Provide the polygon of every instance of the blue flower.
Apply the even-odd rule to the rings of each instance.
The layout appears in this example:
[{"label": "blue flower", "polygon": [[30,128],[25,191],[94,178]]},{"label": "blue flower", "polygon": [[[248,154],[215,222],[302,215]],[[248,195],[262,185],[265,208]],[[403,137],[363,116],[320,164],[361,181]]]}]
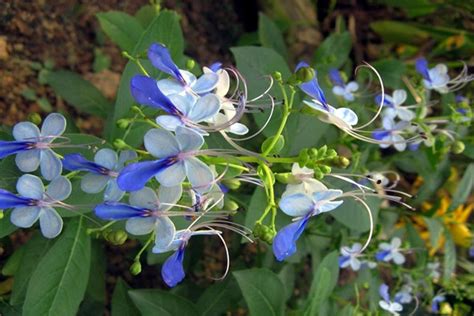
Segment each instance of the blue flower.
[{"label": "blue flower", "polygon": [[448,83],[450,83],[447,66],[443,64],[438,64],[433,68],[429,69],[427,60],[424,58],[420,58],[416,60],[416,70],[424,77],[423,83],[426,89],[435,90],[441,93],[445,93],[449,92]]},{"label": "blue flower", "polygon": [[105,148],[98,151],[94,158],[94,162],[88,160],[80,154],[69,154],[64,157],[64,168],[71,171],[87,171],[88,173],[81,178],[81,188],[84,192],[92,194],[99,193],[105,188],[104,199],[108,201],[119,201],[125,193],[118,187],[116,179],[119,173],[123,168],[127,161],[135,159],[137,156],[134,151],[128,150],[120,152],[120,156],[118,157],[115,151]]},{"label": "blue flower", "polygon": [[173,79],[165,79],[158,81],[158,88],[165,93],[165,95],[189,93],[193,94],[202,95],[211,92],[217,85],[219,77],[215,72],[205,73],[198,79],[191,73],[187,71],[179,69],[173,61],[167,48],[163,44],[157,43],[150,44],[148,51],[148,57],[153,66],[173,77]]},{"label": "blue flower", "polygon": [[351,248],[347,247],[343,247],[340,249],[341,255],[339,258],[339,267],[342,268],[346,268],[350,266],[353,271],[358,271],[361,267],[361,261],[357,258],[359,257],[362,246],[360,243],[354,243],[352,247]]},{"label": "blue flower", "polygon": [[413,299],[413,295],[412,294],[413,288],[410,286],[406,284],[402,286],[401,290],[396,293],[394,297],[394,301],[399,303],[402,304],[407,304],[411,303]]},{"label": "blue flower", "polygon": [[117,180],[119,188],[125,191],[133,191],[140,190],[154,176],[162,186],[172,187],[179,185],[187,178],[195,190],[199,192],[206,192],[211,186],[214,180],[214,176],[211,169],[204,163],[195,157],[204,142],[203,137],[198,133],[190,129],[179,126],[176,130],[176,137],[169,131],[158,129],[153,129],[147,132],[144,138],[144,143],[148,152],[155,157],[159,158],[158,160],[133,163],[126,166],[120,173]]},{"label": "blue flower", "polygon": [[62,201],[68,198],[71,192],[71,183],[67,178],[60,176],[51,181],[45,190],[43,183],[37,176],[27,174],[19,177],[16,187],[19,195],[18,196],[5,190],[0,190],[0,208],[14,208],[11,214],[10,220],[15,226],[23,228],[30,228],[39,218],[41,233],[48,238],[53,238],[59,235],[63,226],[63,221],[55,209],[55,207],[64,207]]},{"label": "blue flower", "polygon": [[284,227],[278,232],[273,241],[273,251],[275,256],[278,261],[282,261],[289,256],[293,255],[296,251],[296,243],[304,230],[310,218],[324,212],[328,212],[336,208],[344,202],[342,201],[333,201],[342,194],[342,190],[333,190],[328,190],[315,192],[310,195],[302,193],[297,193],[284,196],[280,201],[279,206],[286,214],[297,218],[297,221]]},{"label": "blue flower", "polygon": [[[312,98],[312,101],[304,101],[305,104],[318,111],[323,113],[325,115],[322,120],[335,125],[342,129],[350,129],[358,123],[358,117],[356,113],[350,109],[346,108],[335,108],[327,103],[324,93],[320,87],[315,73],[314,79],[299,85],[300,89]],[[295,72],[302,67],[308,67],[309,65],[301,61],[297,66]]]},{"label": "blue flower", "polygon": [[401,134],[409,127],[410,127],[410,123],[406,121],[400,121],[395,123],[393,119],[389,117],[384,117],[382,121],[383,129],[376,130],[372,132],[373,138],[382,142],[378,145],[382,148],[387,148],[393,145],[397,151],[404,151],[407,145],[407,141],[403,137]]},{"label": "blue flower", "polygon": [[40,168],[42,176],[47,180],[52,180],[62,173],[62,165],[60,160],[51,149],[53,140],[63,134],[66,127],[66,119],[60,114],[56,113],[52,113],[45,118],[40,132],[37,126],[30,122],[22,122],[15,125],[13,129],[13,135],[16,141],[0,141],[0,159],[11,155],[16,154],[15,160],[18,167],[22,172],[32,172]]},{"label": "blue flower", "polygon": [[379,288],[379,294],[382,298],[384,300],[379,301],[379,306],[393,315],[398,316],[401,311],[403,310],[403,306],[399,303],[395,301],[396,302],[392,302],[390,299],[389,293],[389,289],[388,285],[384,284],[382,284]]},{"label": "blue flower", "polygon": [[380,251],[376,253],[376,259],[379,261],[389,262],[393,260],[394,263],[398,265],[402,265],[405,261],[405,257],[401,254],[400,250],[401,242],[400,238],[396,237],[394,237],[391,242],[392,243],[383,243],[379,244],[379,247]]},{"label": "blue flower", "polygon": [[[386,95],[384,98],[384,103],[388,107],[383,111],[383,116],[393,119],[397,117],[404,121],[410,121],[415,117],[415,113],[405,107],[401,106],[406,100],[407,94],[405,90],[400,89],[393,92],[392,96]],[[381,95],[377,95],[375,102],[380,103]]]},{"label": "blue flower", "polygon": [[332,90],[334,94],[338,96],[342,96],[345,100],[350,101],[354,101],[354,95],[353,93],[358,90],[359,86],[358,86],[357,82],[353,81],[350,82],[346,85],[343,80],[338,70],[336,69],[331,69],[329,72],[329,76],[334,85],[333,89]]},{"label": "blue flower", "polygon": [[155,232],[155,247],[161,249],[169,247],[172,242],[176,232],[175,225],[167,215],[167,211],[181,198],[182,192],[181,186],[169,187],[159,186],[158,197],[153,189],[146,187],[138,191],[132,192],[130,195],[129,204],[113,202],[107,202],[97,205],[94,210],[96,215],[100,218],[107,220],[118,220],[127,219],[125,227],[130,234],[137,235],[146,235]]},{"label": "blue flower", "polygon": [[440,295],[436,295],[432,300],[431,306],[432,312],[437,313],[439,313],[440,309],[440,303],[445,301],[446,299],[444,295],[438,294]]}]

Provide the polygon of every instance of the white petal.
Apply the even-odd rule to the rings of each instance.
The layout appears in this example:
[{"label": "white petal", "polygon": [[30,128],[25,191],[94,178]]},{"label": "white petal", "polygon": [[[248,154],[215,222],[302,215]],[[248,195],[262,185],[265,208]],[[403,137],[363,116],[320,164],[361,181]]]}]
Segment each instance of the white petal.
[{"label": "white petal", "polygon": [[178,143],[175,137],[171,132],[161,129],[151,129],[145,134],[144,139],[144,144],[148,152],[152,155],[158,158],[163,158],[173,156],[180,152],[179,148]]},{"label": "white petal", "polygon": [[400,107],[397,110],[398,117],[402,120],[406,121],[410,121],[415,118],[415,113],[410,110]]},{"label": "white petal", "polygon": [[47,188],[46,192],[47,196],[53,199],[58,201],[62,201],[66,199],[70,196],[72,188],[71,182],[66,178],[62,176],[58,177],[57,177],[50,182]]},{"label": "white petal", "polygon": [[190,120],[197,123],[203,121],[210,119],[218,113],[220,109],[220,100],[216,95],[212,94],[208,94],[196,100],[197,101],[191,109],[187,116]]},{"label": "white petal", "polygon": [[131,192],[130,195],[129,201],[132,206],[136,206],[146,208],[152,210],[158,209],[157,208],[159,203],[158,198],[154,190],[148,187],[144,187],[143,189],[136,191]]},{"label": "white petal", "polygon": [[358,117],[356,113],[350,109],[346,108],[339,108],[335,110],[335,116],[341,119],[346,123],[351,126],[356,125],[358,122]]},{"label": "white petal", "polygon": [[61,174],[62,170],[62,162],[51,149],[43,149],[41,152],[40,170],[43,177],[47,180],[51,180],[55,178]]},{"label": "white petal", "polygon": [[21,196],[34,199],[41,200],[43,199],[44,187],[43,183],[39,177],[29,174],[25,174],[18,179],[16,186],[17,191]]},{"label": "white petal", "polygon": [[177,81],[173,79],[162,79],[157,82],[157,85],[160,90],[164,95],[168,96],[174,94],[178,94],[184,91],[184,88],[182,84]]},{"label": "white petal", "polygon": [[204,144],[204,140],[203,136],[194,130],[189,128],[183,127],[178,127],[176,130],[176,140],[178,144],[179,151],[183,152],[187,152],[196,150],[200,149],[203,144]]},{"label": "white petal", "polygon": [[56,211],[56,210],[50,207],[45,207],[41,209],[40,220],[40,225],[41,231],[44,237],[49,238],[54,238],[60,234],[62,230],[63,224],[63,220]]},{"label": "white petal", "polygon": [[41,155],[41,150],[35,149],[31,149],[33,150],[29,150],[22,152],[18,153],[15,158],[15,161],[18,168],[23,172],[32,172],[38,169],[40,163]]},{"label": "white petal", "polygon": [[176,232],[176,229],[174,223],[168,217],[165,216],[161,217],[156,217],[156,225],[155,232],[156,232],[154,248],[159,249],[165,249],[169,247],[173,240]]},{"label": "white petal", "polygon": [[194,157],[190,157],[184,160],[184,162],[186,171],[186,175],[192,185],[193,189],[200,193],[207,192],[210,188],[214,180],[214,176],[210,168],[204,163],[198,159]]},{"label": "white petal", "polygon": [[154,230],[155,226],[155,218],[151,217],[146,217],[148,218],[131,218],[126,221],[125,228],[128,233],[139,236],[140,235],[145,235],[150,233]]},{"label": "white petal", "polygon": [[126,191],[123,191],[119,188],[117,183],[116,178],[110,178],[108,182],[107,183],[104,194],[104,200],[107,201],[120,201],[124,195]]},{"label": "white petal", "polygon": [[158,197],[160,204],[161,202],[160,209],[161,211],[165,211],[171,209],[172,205],[177,203],[180,199],[182,195],[182,188],[181,184],[176,186],[169,187],[161,186],[158,190]]},{"label": "white petal", "polygon": [[35,206],[29,206],[27,207],[18,207],[14,209],[13,210],[11,214],[10,220],[15,226],[23,228],[29,228],[35,223],[39,217],[41,209],[39,207]]},{"label": "white petal", "polygon": [[110,179],[110,177],[105,175],[100,175],[91,173],[87,173],[89,174],[84,175],[81,180],[81,188],[84,192],[88,193],[93,194],[100,192],[104,189],[107,183]]},{"label": "white petal", "polygon": [[117,163],[118,159],[117,153],[113,150],[108,148],[103,148],[98,151],[95,155],[94,159],[95,163],[96,163],[110,170],[114,170],[115,167]]},{"label": "white petal", "polygon": [[40,132],[37,126],[30,122],[20,122],[15,125],[13,129],[13,137],[17,140],[19,141],[24,140],[37,140],[40,136]]},{"label": "white petal", "polygon": [[160,184],[164,186],[176,186],[182,183],[186,177],[184,164],[181,160],[173,165],[159,172],[155,177]]},{"label": "white petal", "polygon": [[295,217],[303,216],[310,212],[314,209],[315,204],[312,198],[306,194],[300,193],[295,193],[297,194],[288,195],[281,199],[279,205],[280,209],[286,214]]},{"label": "white petal", "polygon": [[345,94],[345,91],[343,87],[339,86],[334,86],[332,89],[332,91],[335,95],[342,96]]},{"label": "white petal", "polygon": [[181,119],[175,116],[169,115],[161,115],[157,117],[155,121],[159,125],[163,128],[169,131],[175,131],[178,126],[183,126],[184,124]]},{"label": "white petal", "polygon": [[[41,131],[41,135],[44,136],[59,136],[63,134],[66,128],[66,120],[64,116],[58,113],[52,113],[47,116],[42,125]],[[48,138],[49,141],[53,140],[53,138]]]},{"label": "white petal", "polygon": [[406,101],[407,95],[406,91],[402,89],[398,89],[400,90],[395,90],[392,97],[393,99],[393,104],[395,107],[400,105],[404,103]]}]

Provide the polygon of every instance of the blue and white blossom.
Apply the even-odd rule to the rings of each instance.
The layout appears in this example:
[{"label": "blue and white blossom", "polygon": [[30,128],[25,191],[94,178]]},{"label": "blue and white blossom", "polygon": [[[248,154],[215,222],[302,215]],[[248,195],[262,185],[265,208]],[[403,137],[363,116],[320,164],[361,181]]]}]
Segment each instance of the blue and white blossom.
[{"label": "blue and white blossom", "polygon": [[326,191],[327,187],[321,182],[315,179],[314,178],[314,170],[306,167],[300,167],[298,163],[293,163],[291,172],[292,176],[292,182],[286,185],[286,189],[282,195],[282,197],[296,193],[300,193],[311,194],[317,191]]},{"label": "blue and white blossom", "polygon": [[123,196],[126,193],[118,187],[117,180],[118,173],[124,168],[126,162],[137,158],[137,155],[135,151],[130,150],[120,151],[119,157],[115,151],[105,148],[98,151],[95,156],[93,162],[88,160],[80,154],[69,154],[64,157],[64,168],[71,171],[84,171],[89,172],[81,178],[81,188],[84,192],[92,194],[98,193],[105,189],[104,194],[104,200],[109,201],[119,201]]},{"label": "blue and white blossom", "polygon": [[413,290],[412,286],[406,284],[402,286],[401,290],[396,293],[394,297],[394,301],[399,303],[402,304],[409,304],[412,302],[413,298]]},{"label": "blue and white blossom", "polygon": [[214,176],[210,167],[196,157],[204,142],[203,136],[191,129],[185,127],[177,126],[175,135],[166,130],[160,129],[152,129],[147,132],[144,138],[144,145],[148,152],[159,160],[145,161],[128,164],[120,173],[117,181],[120,189],[126,191],[134,191],[142,189],[149,180],[153,177],[162,185],[168,187],[173,187],[179,185],[187,178],[195,191],[202,193],[207,192],[214,183]]},{"label": "blue and white blossom", "polygon": [[39,220],[42,234],[47,238],[54,238],[59,235],[62,230],[63,224],[63,220],[54,208],[59,207],[63,208],[67,206],[62,201],[68,198],[71,192],[71,182],[66,178],[61,176],[54,179],[50,182],[46,189],[39,177],[27,174],[19,177],[16,187],[18,196],[6,190],[0,189],[0,209],[13,208],[10,219],[15,226],[23,228],[28,228],[33,226],[35,222]]},{"label": "blue and white blossom", "polygon": [[437,294],[432,300],[431,304],[431,308],[432,312],[437,313],[441,312],[440,311],[440,307],[441,303],[445,301],[446,299],[446,297],[442,294]]},{"label": "blue and white blossom", "polygon": [[346,85],[339,72],[337,69],[331,69],[329,72],[329,76],[334,85],[332,89],[332,91],[335,95],[343,97],[346,101],[354,101],[354,92],[356,92],[359,88],[359,86],[357,82],[353,81],[350,82]]},{"label": "blue and white blossom", "polygon": [[60,175],[62,171],[62,165],[61,161],[51,148],[54,147],[53,141],[62,135],[66,127],[66,119],[60,113],[52,113],[47,116],[42,125],[41,130],[31,122],[21,122],[15,125],[13,129],[13,136],[16,141],[0,141],[0,159],[16,153],[15,162],[19,169],[23,172],[31,172],[35,171],[40,167],[41,173],[44,178],[49,181]]},{"label": "blue and white blossom", "polygon": [[438,263],[437,261],[435,262],[431,262],[427,264],[427,269],[429,273],[429,277],[435,280],[439,280],[441,276],[440,270],[441,266],[439,261]]},{"label": "blue and white blossom", "polygon": [[339,267],[342,268],[346,268],[350,266],[353,271],[358,271],[361,267],[362,263],[359,259],[360,254],[362,247],[363,246],[359,243],[355,243],[350,247],[345,246],[340,249],[341,256],[339,258]]},{"label": "blue and white blossom", "polygon": [[[387,117],[393,119],[398,118],[403,121],[412,121],[415,117],[415,113],[406,107],[401,105],[407,100],[407,95],[406,91],[402,89],[397,89],[399,90],[395,90],[391,96],[385,94],[384,103],[386,107],[383,112],[383,117]],[[376,102],[380,103],[381,97],[380,95],[376,97]]]},{"label": "blue and white blossom", "polygon": [[392,118],[388,117],[384,117],[382,123],[384,129],[379,129],[372,132],[372,137],[380,142],[379,146],[382,148],[387,148],[393,145],[394,148],[398,151],[404,151],[407,146],[407,142],[402,134],[406,133],[409,127],[410,127],[410,123],[406,121],[400,121],[396,123]]},{"label": "blue and white blossom", "polygon": [[400,238],[394,237],[391,241],[391,243],[379,243],[379,250],[376,254],[376,259],[379,261],[388,262],[393,261],[395,264],[400,265],[404,264],[405,260],[404,255],[400,252],[401,242]]},{"label": "blue and white blossom", "polygon": [[427,60],[424,58],[420,58],[416,60],[416,70],[422,75],[423,79],[423,84],[425,88],[430,90],[434,90],[442,94],[458,90],[464,86],[467,83],[474,80],[474,76],[468,74],[468,70],[466,64],[463,68],[460,74],[454,78],[450,79],[448,72],[448,67],[444,64],[437,64],[434,68],[429,68]]},{"label": "blue and white blossom", "polygon": [[402,311],[403,311],[403,307],[399,302],[393,301],[390,300],[389,289],[388,285],[384,284],[382,284],[379,288],[379,294],[382,298],[384,300],[379,301],[379,306],[384,310],[395,316],[401,315],[398,313]]},{"label": "blue and white blossom", "polygon": [[325,212],[331,211],[341,205],[344,202],[336,199],[341,196],[343,192],[339,190],[328,189],[323,191],[315,192],[310,195],[302,193],[288,194],[280,200],[279,206],[284,213],[295,218],[294,222],[284,227],[278,232],[273,241],[273,251],[274,255],[278,261],[282,261],[296,252],[296,243],[303,232],[310,218]]}]

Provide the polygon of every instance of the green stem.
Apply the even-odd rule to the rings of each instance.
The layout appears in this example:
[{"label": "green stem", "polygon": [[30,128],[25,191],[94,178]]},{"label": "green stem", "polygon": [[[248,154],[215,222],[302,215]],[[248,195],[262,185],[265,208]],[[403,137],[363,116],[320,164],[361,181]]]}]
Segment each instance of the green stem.
[{"label": "green stem", "polygon": [[154,233],[152,233],[144,245],[137,254],[134,259],[135,262],[139,261],[142,254],[146,249],[151,244],[154,239],[155,238]]}]

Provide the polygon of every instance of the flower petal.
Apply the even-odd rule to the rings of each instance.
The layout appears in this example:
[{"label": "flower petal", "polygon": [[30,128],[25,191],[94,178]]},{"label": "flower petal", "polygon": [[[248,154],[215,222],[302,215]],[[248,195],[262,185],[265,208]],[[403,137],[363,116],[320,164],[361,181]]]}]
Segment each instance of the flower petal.
[{"label": "flower petal", "polygon": [[110,178],[108,182],[107,183],[106,188],[104,194],[104,200],[107,201],[120,201],[124,195],[125,193],[124,191],[119,188],[117,182],[116,178]]},{"label": "flower petal", "polygon": [[297,250],[296,246],[296,242],[303,232],[308,221],[309,217],[304,217],[304,218],[296,222],[290,224],[284,227],[278,232],[273,241],[272,247],[274,255],[278,261],[282,261],[286,258],[294,254]]},{"label": "flower petal", "polygon": [[17,207],[21,207],[29,205],[31,199],[18,196],[6,190],[0,189],[0,209],[5,209]]},{"label": "flower petal", "polygon": [[358,90],[359,88],[359,86],[357,82],[353,81],[349,82],[346,86],[346,91],[349,92],[354,92]]},{"label": "flower petal", "polygon": [[161,129],[151,129],[145,134],[144,139],[144,143],[145,147],[150,154],[158,158],[163,158],[172,156],[176,155],[180,152],[178,143],[177,138],[171,132]]},{"label": "flower petal", "polygon": [[405,90],[401,89],[398,89],[394,91],[392,97],[393,101],[393,105],[398,106],[399,106],[405,102],[407,97],[407,93]]},{"label": "flower petal", "polygon": [[11,215],[10,220],[15,226],[23,228],[28,228],[32,226],[38,219],[40,215],[41,208],[36,206],[28,206],[26,207],[17,207],[12,211]]},{"label": "flower petal", "polygon": [[185,88],[182,84],[175,80],[171,79],[164,79],[157,81],[158,88],[167,96],[171,96],[170,95],[182,93],[185,89]]},{"label": "flower petal", "polygon": [[167,169],[172,168],[175,161],[167,159],[159,159],[161,160],[139,162],[130,164],[125,167],[118,176],[117,181],[119,188],[125,191],[134,191],[142,189],[149,180],[154,176],[158,174],[166,171]]},{"label": "flower petal", "polygon": [[246,135],[249,131],[248,127],[246,125],[239,123],[233,123],[228,129],[229,132],[234,134],[237,135]]},{"label": "flower petal", "polygon": [[164,216],[156,218],[156,226],[155,230],[156,234],[154,247],[155,251],[158,249],[165,249],[169,247],[173,241],[176,231],[175,225],[174,224],[169,217]]},{"label": "flower petal", "polygon": [[68,154],[64,156],[63,165],[66,170],[73,171],[87,171],[93,173],[102,175],[107,171],[104,167],[86,159],[82,154]]},{"label": "flower petal", "polygon": [[322,213],[331,211],[340,206],[343,202],[344,201],[333,201],[329,202],[325,202],[318,206],[317,208],[319,213]]},{"label": "flower petal", "polygon": [[13,137],[17,140],[19,141],[24,140],[33,140],[33,141],[37,140],[40,136],[40,131],[38,127],[32,123],[30,122],[20,122],[15,125],[13,129]]},{"label": "flower petal", "polygon": [[[156,210],[158,207],[158,202],[159,204],[158,198],[154,190],[148,187],[144,187],[143,189],[130,193],[130,196],[129,201],[131,205],[148,209],[152,210]],[[160,188],[161,190],[161,185]]]},{"label": "flower petal", "polygon": [[161,186],[158,190],[158,199],[160,203],[160,210],[163,211],[169,210],[172,206],[172,205],[177,203],[180,199],[182,195],[182,186],[180,185],[176,185],[178,186],[173,186],[169,187]]},{"label": "flower petal", "polygon": [[61,233],[63,225],[63,221],[55,209],[50,207],[42,207],[40,215],[40,228],[42,233],[44,237],[49,238],[55,238]]},{"label": "flower petal", "polygon": [[95,163],[104,167],[110,170],[116,169],[115,168],[115,167],[118,161],[118,157],[116,152],[114,150],[107,148],[103,148],[98,151],[95,155],[94,160]]},{"label": "flower petal", "polygon": [[[64,116],[58,113],[52,113],[47,116],[42,125],[41,131],[41,135],[44,137],[51,136],[59,136],[63,134],[66,128],[66,120]],[[49,142],[53,140],[55,138],[46,138]]]},{"label": "flower petal", "polygon": [[120,152],[117,164],[117,166],[116,170],[118,171],[122,169],[127,162],[133,160],[137,158],[137,154],[135,151],[131,150],[122,150]]},{"label": "flower petal", "polygon": [[128,233],[139,236],[141,235],[145,235],[150,233],[154,230],[155,226],[155,218],[151,217],[147,217],[141,218],[142,217],[138,217],[134,218],[130,218],[126,221],[125,228]]},{"label": "flower petal", "polygon": [[[24,141],[0,141],[0,159],[2,159],[10,155],[19,153],[27,151],[31,151],[29,150],[28,149],[29,143]],[[39,165],[39,161],[38,159],[38,163]]]},{"label": "flower petal", "polygon": [[157,180],[161,185],[170,187],[171,186],[176,186],[182,183],[184,180],[186,176],[184,164],[182,161],[179,161],[165,169],[162,170],[158,173],[157,173],[155,177]]},{"label": "flower petal", "polygon": [[140,75],[136,75],[130,80],[130,85],[131,93],[136,102],[140,104],[149,106],[154,108],[163,110],[170,114],[176,114],[180,112],[169,99],[169,98],[164,95],[158,87],[155,79],[146,76]]},{"label": "flower petal", "polygon": [[358,122],[358,117],[356,113],[350,109],[346,108],[339,108],[334,111],[335,116],[341,119],[349,125],[352,126],[357,124]]},{"label": "flower petal", "polygon": [[153,66],[166,73],[172,76],[177,80],[186,85],[186,82],[179,70],[179,69],[173,61],[171,57],[170,53],[167,47],[160,43],[152,43],[149,48],[147,54],[148,52],[148,58]]},{"label": "flower petal", "polygon": [[208,191],[213,183],[214,179],[214,176],[210,167],[203,162],[198,159],[194,157],[190,157],[184,160],[184,162],[186,175],[194,190],[195,190],[199,193],[203,193]]},{"label": "flower petal", "polygon": [[29,174],[25,174],[20,177],[17,182],[16,187],[17,191],[21,196],[29,198],[38,200],[42,200],[45,189],[43,183],[39,177]]},{"label": "flower petal", "polygon": [[66,178],[62,176],[58,177],[57,177],[50,182],[47,188],[46,193],[48,197],[53,199],[57,201],[62,201],[66,199],[70,196],[72,190],[72,186],[70,181]]},{"label": "flower petal", "polygon": [[345,93],[345,89],[340,86],[335,86],[332,88],[332,92],[336,95],[339,96],[343,96]]},{"label": "flower petal", "polygon": [[415,118],[415,113],[408,109],[407,109],[400,107],[397,110],[398,117],[402,120],[405,121],[410,121]]},{"label": "flower petal", "polygon": [[419,72],[424,78],[424,79],[429,81],[430,79],[430,77],[428,71],[428,63],[426,59],[424,58],[418,58],[415,63],[417,72]]},{"label": "flower petal", "polygon": [[309,213],[313,210],[315,205],[313,199],[309,196],[303,193],[295,193],[297,194],[288,195],[280,200],[279,206],[285,214],[295,217],[303,216]]},{"label": "flower petal", "polygon": [[15,160],[17,167],[23,172],[32,172],[38,169],[39,165],[40,165],[41,155],[41,150],[35,149],[31,149],[26,151],[20,152],[16,155]]},{"label": "flower petal", "polygon": [[328,190],[316,192],[313,193],[313,199],[318,202],[326,200],[331,200],[343,194],[343,192],[342,190],[334,189],[328,189]]},{"label": "flower petal", "polygon": [[[309,81],[301,84],[299,86],[301,90],[313,98],[317,100],[322,103],[323,107],[327,104],[327,102],[324,93],[320,87],[317,78],[317,73],[315,70],[315,74],[312,80]],[[309,67],[309,65],[308,64],[304,62],[300,62],[296,67],[295,71],[298,71],[300,68],[305,67]]]},{"label": "flower petal", "polygon": [[205,73],[200,77],[196,80],[192,86],[193,91],[198,94],[204,94],[209,92],[216,88],[219,80],[219,75],[216,75],[218,74],[211,72],[213,73]]},{"label": "flower petal", "polygon": [[161,274],[164,282],[170,287],[174,287],[184,279],[185,275],[183,265],[184,253],[184,249],[179,249],[175,253],[168,258],[164,263],[161,270]]},{"label": "flower petal", "polygon": [[379,288],[379,294],[383,299],[386,302],[390,302],[389,292],[389,288],[388,285],[384,284],[381,284]]},{"label": "flower petal", "polygon": [[124,203],[116,202],[112,202],[110,201],[97,205],[94,209],[96,216],[102,219],[107,220],[116,220],[147,216],[148,212],[142,208],[132,206]]},{"label": "flower petal", "polygon": [[160,115],[155,119],[156,123],[166,130],[171,131],[175,131],[178,126],[182,126],[184,125],[183,121],[179,118],[175,116],[171,115]]},{"label": "flower petal", "polygon": [[179,145],[180,152],[185,152],[194,151],[200,149],[204,143],[204,139],[202,135],[193,130],[189,128],[183,127],[178,127],[176,130],[176,139]]},{"label": "flower petal", "polygon": [[84,175],[81,180],[81,189],[85,192],[91,194],[95,194],[100,192],[104,189],[107,184],[107,182],[111,179],[109,176],[105,175],[91,173],[87,173],[89,174]]},{"label": "flower petal", "polygon": [[194,106],[191,109],[187,115],[188,119],[196,123],[210,119],[218,113],[220,109],[220,103],[219,99],[216,95],[212,94],[208,94],[198,99]]},{"label": "flower petal", "polygon": [[41,173],[44,178],[49,181],[55,178],[61,174],[62,170],[62,162],[51,149],[45,149],[41,151],[41,156],[40,167]]}]

